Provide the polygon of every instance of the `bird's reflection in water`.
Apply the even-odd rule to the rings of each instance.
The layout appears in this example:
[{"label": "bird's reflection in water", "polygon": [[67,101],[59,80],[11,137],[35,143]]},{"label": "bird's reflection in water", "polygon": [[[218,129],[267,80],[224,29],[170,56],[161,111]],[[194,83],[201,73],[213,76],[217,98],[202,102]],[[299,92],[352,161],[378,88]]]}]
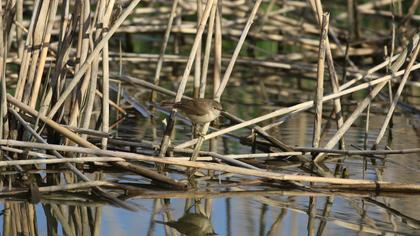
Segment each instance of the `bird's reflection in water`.
[{"label": "bird's reflection in water", "polygon": [[191,213],[187,212],[183,216],[176,221],[163,222],[161,221],[155,221],[158,223],[164,224],[174,228],[181,233],[188,236],[193,236],[218,235],[214,231],[211,221],[207,216],[201,213]]}]

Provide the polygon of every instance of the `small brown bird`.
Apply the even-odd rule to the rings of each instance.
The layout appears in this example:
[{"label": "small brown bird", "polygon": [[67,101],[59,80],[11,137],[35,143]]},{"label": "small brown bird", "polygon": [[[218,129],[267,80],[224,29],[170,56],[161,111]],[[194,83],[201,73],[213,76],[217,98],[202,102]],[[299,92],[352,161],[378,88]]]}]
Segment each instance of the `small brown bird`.
[{"label": "small brown bird", "polygon": [[171,102],[162,102],[161,105],[166,107],[171,106],[179,110],[189,118],[193,124],[197,124],[201,125],[214,120],[219,116],[222,109],[222,107],[220,103],[211,99],[204,99],[200,98],[198,99],[183,99],[179,102],[175,103]]}]

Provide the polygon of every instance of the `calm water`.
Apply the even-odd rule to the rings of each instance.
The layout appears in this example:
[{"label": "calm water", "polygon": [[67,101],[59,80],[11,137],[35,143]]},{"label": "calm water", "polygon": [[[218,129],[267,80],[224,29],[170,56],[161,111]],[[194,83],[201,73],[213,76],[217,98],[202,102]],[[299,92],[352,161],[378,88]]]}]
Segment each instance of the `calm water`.
[{"label": "calm water", "polygon": [[[103,231],[104,235],[114,235],[118,233],[125,235],[145,235],[147,231],[152,235],[165,235],[165,226],[160,223],[153,224],[154,220],[166,222],[179,220],[174,226],[183,229],[191,227],[187,218],[195,212],[198,219],[191,224],[202,226],[201,228],[212,229],[219,235],[308,235],[308,230],[312,233],[320,235],[367,235],[371,234],[398,235],[420,235],[420,199],[417,195],[393,196],[381,197],[371,193],[363,196],[337,195],[322,193],[306,193],[295,191],[278,191],[268,195],[261,192],[234,196],[215,196],[186,199],[182,197],[172,198],[164,205],[162,198],[153,200],[137,198],[131,200],[142,206],[144,210],[137,213],[132,213],[119,209],[108,207],[104,208]],[[369,161],[367,170],[363,172],[363,162],[361,157],[346,158],[344,165],[349,171],[350,178],[380,179],[387,181],[410,183],[420,183],[420,162],[416,154],[410,155],[392,155],[384,162],[379,161],[375,167]],[[291,145],[310,146],[312,139],[312,114],[302,112],[280,126],[270,131]],[[419,147],[420,141],[413,128],[415,118],[399,116],[394,118],[394,126],[392,130],[393,138],[389,145],[394,149]],[[345,136],[347,143],[363,147],[364,137],[364,124],[362,119]],[[131,121],[121,127],[126,136],[131,129],[130,137],[136,139],[151,138],[150,133],[141,129],[137,130],[133,129],[132,122],[136,122],[139,127],[143,127],[141,118]],[[236,140],[226,138],[224,148],[220,147],[220,152],[249,153],[251,149],[238,144]],[[378,115],[371,118],[370,132],[367,143],[372,144],[380,128],[383,117]],[[238,108],[243,117],[251,118],[254,112],[261,114],[267,112],[251,106],[248,110]],[[179,124],[177,140],[188,139],[189,127]],[[223,187],[218,190],[223,192],[253,190],[260,190],[254,187]],[[238,113],[237,106],[225,103],[226,110]],[[332,129],[326,132],[324,143],[336,131]],[[209,216],[210,221],[202,220],[197,212]],[[328,200],[330,209],[328,214],[322,214]],[[310,201],[315,202],[312,213],[308,214]],[[168,227],[166,234],[179,233]],[[245,135],[247,131],[239,131],[235,134]],[[219,184],[215,180],[211,185],[215,187]],[[289,169],[288,172],[299,172],[299,170]],[[158,129],[159,138],[163,129]],[[190,235],[199,235],[198,230]],[[328,164],[332,169],[334,164]]]}]

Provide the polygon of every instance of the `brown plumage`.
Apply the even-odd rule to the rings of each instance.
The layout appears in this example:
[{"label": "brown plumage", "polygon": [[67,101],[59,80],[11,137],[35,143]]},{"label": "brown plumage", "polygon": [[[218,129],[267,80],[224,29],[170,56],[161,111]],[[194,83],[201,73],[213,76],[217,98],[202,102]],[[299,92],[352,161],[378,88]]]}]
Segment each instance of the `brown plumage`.
[{"label": "brown plumage", "polygon": [[191,100],[187,99],[183,99],[179,102],[175,103],[171,102],[165,102],[167,101],[161,103],[162,106],[171,107],[175,108],[179,110],[184,114],[195,124],[203,124],[212,121],[218,117],[222,108],[221,104],[216,101],[209,99],[204,99],[200,98],[198,99],[193,99]]}]

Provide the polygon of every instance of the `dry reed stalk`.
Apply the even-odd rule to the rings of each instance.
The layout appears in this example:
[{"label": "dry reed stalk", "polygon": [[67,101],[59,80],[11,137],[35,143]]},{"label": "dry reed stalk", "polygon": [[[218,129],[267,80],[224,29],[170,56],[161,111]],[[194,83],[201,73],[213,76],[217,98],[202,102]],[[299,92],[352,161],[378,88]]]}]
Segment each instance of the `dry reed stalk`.
[{"label": "dry reed stalk", "polygon": [[38,64],[38,69],[37,67],[35,78],[33,83],[31,95],[29,103],[30,107],[35,108],[38,97],[39,92],[43,75],[47,55],[51,37],[52,30],[58,6],[58,0],[53,0],[49,8],[48,21],[47,25],[45,29],[44,37],[42,42],[42,46],[41,53]]},{"label": "dry reed stalk", "polygon": [[[180,84],[178,86],[178,90],[175,98],[175,102],[179,102],[183,95],[191,69],[193,63],[204,31],[205,26],[207,23],[214,0],[209,0],[206,5],[201,19],[200,20],[200,24],[197,31],[190,53],[187,64],[184,71]],[[170,137],[169,136],[174,126],[175,121],[175,117],[177,110],[173,108],[170,115],[167,127],[166,128],[164,136],[161,142],[161,147],[159,155],[162,158],[165,154],[170,141]]]},{"label": "dry reed stalk", "polygon": [[33,157],[45,159],[43,158],[55,158],[55,156],[54,155],[50,155],[48,154],[31,151],[25,151],[21,149],[11,148],[12,147],[1,146],[0,149],[9,152],[13,152],[21,154],[26,154]]},{"label": "dry reed stalk", "polygon": [[[193,98],[199,98],[199,94],[201,78],[201,67],[202,61],[201,63],[202,55],[202,44],[201,39],[198,43],[198,46],[197,51],[195,55],[194,68],[194,76],[193,85],[194,83],[193,90]],[[197,30],[200,25],[201,20],[203,11],[203,6],[202,0],[196,0],[197,6],[196,10],[197,12],[197,19],[196,26]],[[216,0],[212,3],[214,4]]]},{"label": "dry reed stalk", "polygon": [[[104,150],[96,148],[78,148],[79,152],[97,155],[107,155],[126,159],[136,161],[154,162],[163,164],[185,166],[183,167],[199,168],[218,171],[243,175],[267,178],[276,180],[293,181],[300,181],[318,183],[322,183],[344,185],[368,185],[373,184],[383,190],[382,186],[390,185],[394,183],[380,181],[376,181],[352,179],[344,179],[328,177],[303,176],[278,173],[262,170],[254,170],[238,167],[234,167],[222,164],[197,162],[176,160],[170,160],[163,158],[159,158],[143,155],[125,152]],[[24,146],[41,147],[47,149],[53,149],[63,151],[69,150],[77,147],[71,147],[60,145],[45,145],[34,143],[10,140],[0,140],[0,145],[11,145],[16,144],[20,146]],[[420,185],[416,184],[404,184],[404,189],[407,186],[416,191],[420,190]]]},{"label": "dry reed stalk", "polygon": [[[346,150],[334,150],[306,148],[297,147],[296,150],[301,150],[303,151],[289,152],[261,153],[239,154],[235,154],[223,155],[213,152],[200,151],[200,155],[209,155],[207,156],[201,156],[196,160],[203,161],[211,161],[215,158],[220,159],[233,164],[247,168],[255,169],[255,167],[251,165],[238,161],[232,159],[236,159],[273,158],[278,157],[285,157],[297,155],[302,155],[306,152],[313,151],[353,155],[376,155],[381,154],[385,155],[396,154],[401,154],[416,153],[420,152],[420,149],[385,150],[360,151]],[[19,149],[4,146],[0,146],[0,149],[5,151],[18,153],[43,159],[50,159],[46,162],[56,163],[50,160],[56,156],[32,151],[26,151]],[[58,163],[73,162],[79,163],[86,162],[92,162],[123,161],[122,159],[116,159],[101,157],[85,157],[81,158],[67,158],[63,159]],[[80,149],[84,154],[83,150],[73,146],[63,146],[66,152],[78,152]],[[165,157],[165,159],[182,160],[189,160],[191,157],[182,157],[178,156],[176,157]],[[192,150],[180,149],[175,149],[171,151],[182,153],[192,153]],[[48,145],[36,145],[32,147],[48,148]],[[26,162],[21,163],[31,163],[31,159]],[[42,159],[39,163],[44,163]],[[0,139],[1,144],[3,140]],[[38,160],[32,160],[36,162]]]},{"label": "dry reed stalk", "polygon": [[[5,74],[6,64],[4,59],[6,55],[5,56],[5,51],[4,49],[5,47],[3,39],[3,34],[1,34],[0,37],[0,47],[2,47],[2,49],[0,49],[0,99],[0,137],[3,138],[7,138],[8,136],[8,129],[7,112],[8,114],[7,105],[7,100],[6,95],[7,97],[6,82],[6,78]],[[0,32],[2,32],[2,20],[3,16],[0,16]],[[0,11],[2,11],[2,7],[0,5]],[[1,157],[1,153],[0,151],[0,155]]]},{"label": "dry reed stalk", "polygon": [[207,76],[209,64],[212,42],[213,33],[215,25],[215,19],[218,1],[219,0],[215,0],[212,7],[208,26],[207,36],[206,40],[204,56],[202,68],[201,73],[199,97],[203,98],[205,97],[205,93],[207,81]]},{"label": "dry reed stalk", "polygon": [[[237,44],[227,69],[225,73],[222,81],[214,97],[215,100],[220,102],[220,98],[226,86],[231,74],[233,70],[233,67],[235,63],[244,42],[251,26],[251,25],[261,3],[261,0],[257,0],[253,7],[252,12],[251,12],[246,25]],[[206,123],[202,128],[200,132],[200,136],[194,148],[194,151],[190,160],[195,161],[197,157],[202,145],[204,141],[204,135],[207,133],[210,123]],[[191,177],[194,173],[193,169],[190,173]]]},{"label": "dry reed stalk", "polygon": [[306,152],[333,153],[345,155],[367,155],[365,156],[374,155],[384,155],[401,154],[418,153],[420,152],[420,148],[399,149],[389,150],[342,150],[323,148],[300,147],[293,147],[294,151]]},{"label": "dry reed stalk", "polygon": [[108,32],[101,40],[96,46],[86,59],[86,60],[74,76],[73,80],[68,85],[49,112],[48,117],[51,118],[53,117],[63,104],[66,99],[77,85],[83,76],[90,67],[90,65],[94,59],[97,57],[104,46],[119,27],[141,0],[133,0],[124,10],[119,17],[114,23],[114,25],[110,28]]},{"label": "dry reed stalk", "polygon": [[[331,48],[329,40],[329,37],[326,37],[325,45],[326,49],[326,53],[327,63],[329,71],[330,79],[333,93],[337,93],[339,90],[339,83],[337,74],[335,68]],[[334,110],[336,118],[335,118],[337,125],[338,130],[344,124],[340,98],[336,98],[338,99],[334,99]],[[324,14],[320,0],[310,0],[311,5],[312,9],[315,14],[319,25],[321,26],[321,20]],[[340,148],[345,149],[344,139],[340,139]],[[328,33],[332,32],[329,26],[328,28]],[[351,64],[352,66],[355,64]],[[333,35],[335,34],[330,34]]]},{"label": "dry reed stalk", "polygon": [[[84,84],[89,84],[87,90],[85,101],[85,105],[83,109],[83,115],[80,123],[80,127],[85,128],[89,128],[92,116],[93,108],[95,100],[95,93],[97,85],[99,70],[99,65],[100,55],[98,54],[93,60],[91,66],[89,70],[90,74],[89,77],[89,73],[85,76],[85,80],[82,85],[82,91]],[[96,29],[95,34],[92,41],[97,42],[103,37],[104,33],[104,26],[108,24],[109,19],[105,19],[106,17],[110,17],[114,3],[114,1],[110,1],[107,7],[105,0],[103,0],[98,2],[98,6],[96,10],[94,19],[91,25],[96,25]],[[104,51],[108,44],[107,40],[104,44],[102,51],[102,55],[106,52]],[[103,61],[103,64],[109,63],[107,61]],[[86,138],[86,135],[82,135],[83,138]],[[82,99],[84,97],[82,93]]]},{"label": "dry reed stalk", "polygon": [[[162,45],[158,59],[155,72],[153,83],[155,85],[159,85],[160,75],[164,59],[164,57],[169,39],[171,31],[174,18],[175,18],[179,0],[174,0],[172,4],[172,6],[169,19],[167,24],[166,29],[164,36]],[[152,91],[150,100],[152,104],[156,102],[156,97],[157,97],[156,93],[153,89]]]},{"label": "dry reed stalk", "polygon": [[[108,99],[108,105],[109,103],[108,107],[111,106],[115,108],[118,112],[124,114],[122,115],[126,115],[127,113],[125,109],[118,105],[113,101],[109,99],[109,90],[107,95]],[[104,99],[103,95],[100,91],[96,90],[95,92],[97,96],[103,99],[102,103],[105,104],[107,103]],[[106,119],[108,120],[108,131],[102,130],[102,132],[109,132],[109,119]],[[109,89],[109,84],[108,82],[108,86],[102,86],[104,87],[108,87]],[[109,118],[109,107],[108,109],[108,118]],[[107,91],[103,88],[102,89],[103,91]]]},{"label": "dry reed stalk", "polygon": [[49,186],[41,187],[40,186],[39,191],[43,193],[48,193],[60,191],[64,191],[82,189],[86,188],[101,187],[101,186],[108,187],[115,187],[119,186],[110,182],[104,181],[91,181],[89,182],[77,183],[61,185]]},{"label": "dry reed stalk", "polygon": [[[103,54],[102,67],[103,71],[102,78],[102,89],[103,93],[102,108],[102,131],[108,134],[109,130],[109,106],[112,101],[110,103],[109,92],[109,79],[110,75],[109,70],[109,52],[108,43],[105,43],[103,50]],[[108,2],[108,7],[103,19],[103,23],[104,31],[107,31],[110,23],[110,19],[112,14],[113,8],[115,2],[116,1],[112,0]],[[106,150],[108,143],[108,138],[103,138],[101,142],[102,148]]]},{"label": "dry reed stalk", "polygon": [[18,44],[18,58],[22,58],[24,49],[24,45],[23,34],[24,28],[23,28],[18,25],[22,25],[23,19],[23,0],[17,0],[16,3],[15,22],[14,22],[16,25],[16,40]]},{"label": "dry reed stalk", "polygon": [[[99,192],[99,195],[111,200],[111,201],[117,205],[132,211],[136,211],[137,209],[138,208],[128,203],[126,203],[111,195],[100,188],[95,188],[95,190]],[[21,116],[12,108],[9,110],[29,132],[40,142],[44,144],[47,144],[47,142],[29,126]],[[74,166],[69,163],[65,163],[67,168],[68,168],[73,172],[79,177],[86,182],[91,182],[91,180],[79,170]],[[55,150],[52,150],[52,152],[57,158],[61,159],[65,159],[62,155]]]},{"label": "dry reed stalk", "polygon": [[[376,147],[380,142],[392,117],[394,111],[397,105],[398,101],[406,83],[409,78],[410,77],[404,75],[403,79],[401,80],[398,88],[393,99],[390,107],[388,111],[379,133],[373,145],[372,149],[376,149]],[[412,49],[413,51],[412,56],[413,58],[417,58],[417,56],[419,52],[420,44],[419,40],[420,34],[417,33],[413,38],[414,39],[413,44],[414,47]],[[410,51],[412,50],[407,50]]]},{"label": "dry reed stalk", "polygon": [[[90,44],[89,35],[92,34],[91,28],[90,6],[90,2],[87,0],[81,0],[80,3],[81,4],[78,9],[80,17],[79,27],[76,56],[79,60],[75,67],[75,74],[81,69],[81,65],[84,65],[88,57],[89,53],[89,48]],[[91,68],[89,65],[88,72],[84,75],[83,81],[78,90],[73,92],[71,107],[72,111],[69,118],[69,125],[77,127],[80,127],[79,116],[81,113],[82,104],[82,100],[84,100],[91,76]],[[50,116],[51,120],[55,114]]]},{"label": "dry reed stalk", "polygon": [[254,4],[254,5],[248,19],[244,28],[242,32],[239,40],[236,46],[233,54],[226,70],[216,93],[214,97],[215,100],[220,101],[222,95],[224,90],[226,87],[233,69],[234,65],[239,54],[242,48],[242,46],[244,42],[255,17],[260,5],[262,1],[263,0],[257,0]]},{"label": "dry reed stalk", "polygon": [[[374,88],[370,93],[363,101],[358,104],[358,106],[348,118],[343,125],[337,132],[328,142],[324,147],[324,148],[328,149],[333,148],[338,141],[345,133],[349,129],[353,123],[360,115],[363,111],[386,84],[386,81],[384,81],[374,87]],[[412,53],[412,57],[404,73],[402,81],[407,80],[414,63],[416,60],[420,46],[420,42],[416,47],[415,51]],[[314,161],[318,163],[325,159],[325,153],[321,153],[317,155]],[[393,75],[392,74],[391,79]]]},{"label": "dry reed stalk", "polygon": [[313,147],[319,147],[321,137],[322,121],[322,107],[323,105],[322,100],[324,92],[324,75],[325,59],[326,43],[328,35],[329,13],[323,13],[321,20],[321,30],[319,46],[318,68],[317,73],[317,81],[315,97],[314,102],[315,111],[314,128],[313,139],[312,143]]},{"label": "dry reed stalk", "polygon": [[[245,122],[228,127],[206,135],[204,136],[204,140],[206,140],[228,133],[238,129],[246,127],[263,121],[272,118],[290,113],[296,110],[305,110],[311,108],[313,105],[313,101],[308,101],[289,107],[280,109],[262,116],[249,120]],[[363,83],[359,85],[343,90],[342,90],[337,93],[330,94],[323,97],[323,102],[329,101],[348,94],[365,89],[389,80],[393,78],[390,74],[371,81]],[[177,148],[185,148],[195,144],[198,140],[196,139],[191,140],[175,146]],[[416,70],[420,68],[420,64],[415,64],[409,71]],[[400,76],[405,73],[406,70],[402,70],[395,73],[395,76]]]},{"label": "dry reed stalk", "polygon": [[393,56],[395,57],[385,59],[385,61],[369,69],[364,73],[357,72],[355,75],[357,77],[348,81],[344,84],[339,87],[339,89],[340,91],[346,89],[351,86],[358,81],[362,79],[364,79],[381,69],[385,68],[391,62],[393,62],[398,59],[401,55],[402,54],[398,54],[398,55]]},{"label": "dry reed stalk", "polygon": [[195,161],[197,158],[201,149],[201,147],[204,141],[203,135],[206,134],[209,128],[210,124],[210,122],[207,122],[207,123],[203,125],[200,131],[199,130],[200,135],[196,144],[195,145],[194,150],[190,159],[190,161]]},{"label": "dry reed stalk", "polygon": [[82,144],[87,147],[94,148],[96,148],[96,146],[88,142],[68,129],[63,127],[59,124],[47,117],[38,113],[38,112],[26,105],[16,99],[10,95],[8,94],[7,98],[8,102],[12,104],[27,113],[35,117],[37,117],[42,121],[55,130],[63,135],[67,138],[76,143]]},{"label": "dry reed stalk", "polygon": [[[9,102],[18,107],[22,110],[36,117],[37,117],[45,123],[54,129],[58,132],[59,132],[67,138],[80,145],[91,148],[98,149],[97,147],[79,136],[75,134],[69,130],[61,126],[57,123],[40,114],[26,105],[18,101],[11,96],[10,95],[8,96]],[[116,202],[121,206],[123,206],[128,209],[136,209],[124,202]],[[124,168],[127,166],[123,163],[118,163],[118,162],[114,164],[118,166],[119,167]],[[108,197],[106,192],[101,193],[106,197],[110,199],[113,199],[109,197]],[[133,171],[133,168],[129,170]],[[143,173],[138,173],[141,174]]]},{"label": "dry reed stalk", "polygon": [[[212,95],[215,96],[220,85],[221,74],[222,52],[222,11],[221,13],[222,7],[222,1],[217,1],[215,20],[214,27],[214,48],[213,71],[213,91]],[[218,147],[218,139],[211,139],[210,142],[210,150],[213,151],[217,151]],[[215,123],[217,126],[218,122],[218,119],[216,119]]]},{"label": "dry reed stalk", "polygon": [[[47,19],[50,17],[55,17],[47,13],[54,13],[55,16],[56,9],[49,10],[50,4],[50,0],[46,0],[48,1],[43,1],[40,10],[39,15],[37,16],[35,29],[34,29],[32,46],[31,64],[29,70],[26,80],[25,87],[23,93],[23,102],[28,104],[32,91],[32,89],[36,73],[37,64],[40,59],[41,50],[43,43],[43,38],[46,37],[46,40],[51,36],[47,35],[51,33],[51,31],[46,33],[44,37],[44,33],[47,29]],[[43,62],[39,62],[43,69]],[[57,7],[58,3],[53,3]]]},{"label": "dry reed stalk", "polygon": [[34,5],[33,12],[28,31],[29,32],[27,36],[24,48],[25,49],[23,55],[21,59],[21,66],[19,72],[19,78],[16,86],[15,97],[19,100],[21,100],[23,95],[24,90],[26,83],[29,64],[29,60],[31,59],[32,53],[32,46],[31,46],[33,39],[35,25],[37,16],[39,13],[41,7],[40,5],[43,1],[36,1]]}]

